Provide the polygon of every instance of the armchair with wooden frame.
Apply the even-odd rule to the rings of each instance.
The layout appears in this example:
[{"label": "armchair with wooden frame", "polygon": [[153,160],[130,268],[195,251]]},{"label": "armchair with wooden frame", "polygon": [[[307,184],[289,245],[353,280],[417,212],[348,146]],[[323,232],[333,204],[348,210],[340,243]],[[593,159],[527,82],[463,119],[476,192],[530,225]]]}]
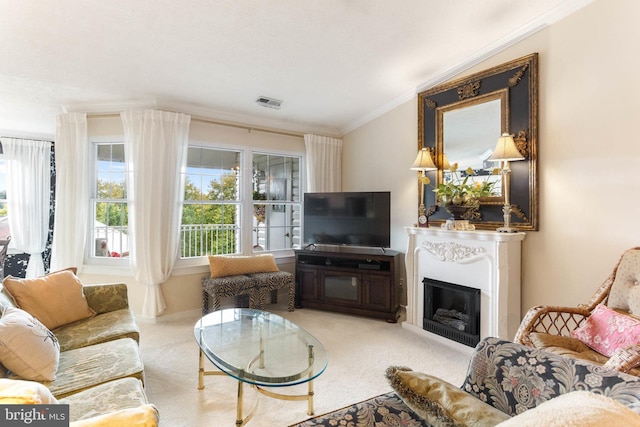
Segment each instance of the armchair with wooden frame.
[{"label": "armchair with wooden frame", "polygon": [[618,313],[640,322],[640,247],[635,247],[625,251],[609,276],[586,304],[581,304],[576,307],[542,306],[533,307],[525,315],[513,341],[532,347],[539,348],[568,357],[579,359],[607,368],[640,376],[640,339],[617,349],[609,357],[596,351],[579,339],[572,336],[572,332],[585,323],[600,304],[604,305]]}]

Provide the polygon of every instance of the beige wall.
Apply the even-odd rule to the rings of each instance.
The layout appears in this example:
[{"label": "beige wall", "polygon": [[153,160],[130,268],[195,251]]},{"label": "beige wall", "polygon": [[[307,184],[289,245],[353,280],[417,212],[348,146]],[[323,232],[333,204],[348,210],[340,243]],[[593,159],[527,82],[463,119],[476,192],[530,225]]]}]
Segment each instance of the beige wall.
[{"label": "beige wall", "polygon": [[[586,301],[608,275],[623,250],[640,244],[640,223],[636,220],[640,210],[640,172],[640,146],[635,132],[640,117],[636,103],[640,96],[640,79],[635,75],[640,68],[640,57],[634,53],[640,36],[640,27],[636,19],[640,14],[640,3],[633,0],[597,0],[576,13],[509,48],[465,73],[475,72],[535,52],[539,52],[540,90],[539,153],[540,231],[527,233],[524,246],[522,310],[538,304],[575,304]],[[402,249],[407,241],[401,226],[415,224],[417,197],[417,175],[408,169],[417,151],[417,100],[412,100],[345,136],[345,190],[368,188],[392,189],[392,204],[393,247]]]},{"label": "beige wall", "polygon": [[418,192],[415,172],[408,169],[415,159],[417,151],[417,109],[415,100],[404,104],[348,134],[343,137],[343,191],[391,191],[391,204],[392,208],[391,223],[391,249],[406,251],[407,238],[402,227],[415,224],[417,217],[417,202]]}]

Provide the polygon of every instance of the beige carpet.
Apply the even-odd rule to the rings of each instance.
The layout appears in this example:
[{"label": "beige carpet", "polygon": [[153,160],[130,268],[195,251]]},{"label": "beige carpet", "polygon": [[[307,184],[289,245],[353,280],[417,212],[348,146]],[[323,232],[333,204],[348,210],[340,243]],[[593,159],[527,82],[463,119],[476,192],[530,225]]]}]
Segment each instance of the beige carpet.
[{"label": "beige carpet", "polygon": [[[306,329],[323,343],[329,355],[329,363],[326,370],[315,382],[315,415],[322,414],[392,390],[383,375],[389,365],[405,365],[415,370],[438,376],[458,386],[462,383],[467,367],[469,356],[453,348],[436,343],[403,328],[400,323],[390,324],[385,321],[309,309],[300,309],[290,313],[281,302],[275,305],[268,305],[266,309],[277,313]],[[235,426],[237,381],[225,376],[205,376],[205,390],[197,390],[198,348],[193,335],[193,327],[199,316],[194,314],[177,320],[159,320],[157,324],[141,323],[141,349],[145,366],[146,386],[149,400],[159,407],[161,426],[170,427]],[[287,426],[308,418],[306,402],[276,400],[263,395],[257,395],[253,389],[245,386],[245,407],[251,407],[257,398],[258,408],[247,426]],[[275,390],[281,392],[305,393],[306,385]],[[207,363],[205,370],[214,366]]]}]

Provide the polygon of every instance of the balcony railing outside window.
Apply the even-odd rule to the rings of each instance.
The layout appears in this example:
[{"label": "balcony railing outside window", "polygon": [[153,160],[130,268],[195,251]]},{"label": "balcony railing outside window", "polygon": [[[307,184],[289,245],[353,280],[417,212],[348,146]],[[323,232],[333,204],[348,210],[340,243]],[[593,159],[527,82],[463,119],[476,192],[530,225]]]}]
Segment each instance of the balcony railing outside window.
[{"label": "balcony railing outside window", "polygon": [[[234,225],[183,225],[180,231],[180,258],[191,258],[209,255],[219,255],[234,254],[240,237],[239,228]],[[110,257],[127,257],[129,253],[129,247],[127,227],[95,226],[95,256]]]},{"label": "balcony railing outside window", "polygon": [[180,238],[181,258],[186,258],[199,257],[209,255],[223,255],[236,253],[240,236],[239,227],[233,224],[226,225],[215,225],[207,224],[205,225],[184,225],[181,227]]}]

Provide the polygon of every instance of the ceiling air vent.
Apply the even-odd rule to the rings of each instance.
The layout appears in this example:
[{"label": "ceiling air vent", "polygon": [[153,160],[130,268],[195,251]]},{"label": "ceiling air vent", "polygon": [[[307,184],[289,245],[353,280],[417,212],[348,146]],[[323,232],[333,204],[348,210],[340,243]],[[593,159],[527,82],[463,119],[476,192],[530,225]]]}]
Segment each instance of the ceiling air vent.
[{"label": "ceiling air vent", "polygon": [[281,100],[277,100],[272,98],[261,96],[256,99],[256,103],[259,105],[269,108],[278,109],[280,109],[282,102]]}]

